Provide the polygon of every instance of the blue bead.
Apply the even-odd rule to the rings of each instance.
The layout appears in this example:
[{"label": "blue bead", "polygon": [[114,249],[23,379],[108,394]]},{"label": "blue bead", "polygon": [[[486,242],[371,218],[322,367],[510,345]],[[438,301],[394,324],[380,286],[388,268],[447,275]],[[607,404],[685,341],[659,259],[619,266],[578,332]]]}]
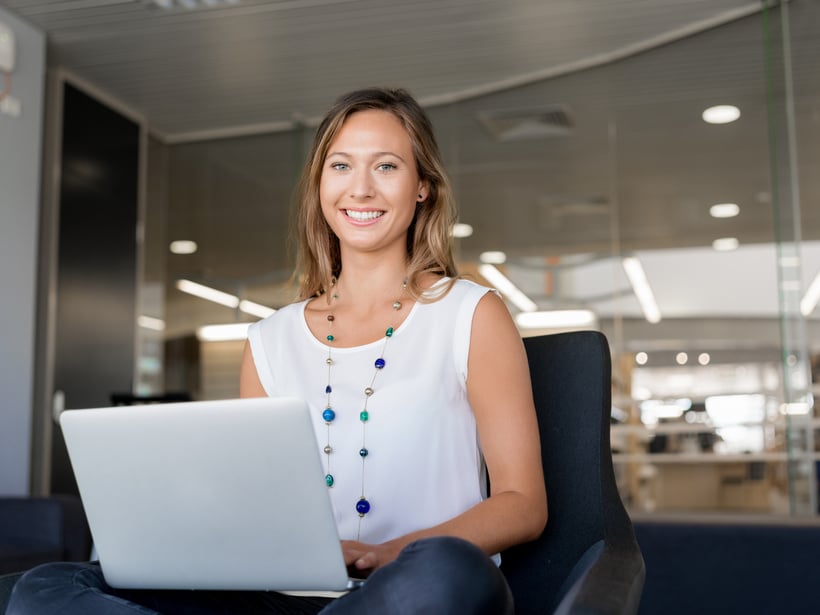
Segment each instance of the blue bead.
[{"label": "blue bead", "polygon": [[334,483],[335,482],[333,477],[331,474],[327,474],[325,478],[327,486],[332,487]]},{"label": "blue bead", "polygon": [[368,455],[368,449],[364,448],[361,448],[359,452],[360,456],[364,458],[365,457]]},{"label": "blue bead", "polygon": [[332,387],[329,385],[327,385],[325,391],[326,394],[330,394],[332,391]]},{"label": "blue bead", "polygon": [[330,408],[326,408],[328,409],[325,409],[322,415],[324,420],[327,422],[332,422],[335,418],[335,412]]},{"label": "blue bead", "polygon": [[382,358],[378,358],[375,362],[375,366],[377,369],[381,369],[385,367],[386,363],[384,359]]},{"label": "blue bead", "polygon": [[361,498],[356,504],[356,510],[360,516],[364,516],[366,514],[370,511],[370,504],[365,498]]}]

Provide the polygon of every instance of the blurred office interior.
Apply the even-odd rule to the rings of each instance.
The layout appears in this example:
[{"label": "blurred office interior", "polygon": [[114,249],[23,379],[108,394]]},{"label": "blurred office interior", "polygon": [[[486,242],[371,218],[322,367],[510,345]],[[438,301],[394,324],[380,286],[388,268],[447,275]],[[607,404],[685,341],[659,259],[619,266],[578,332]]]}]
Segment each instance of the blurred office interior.
[{"label": "blurred office interior", "polygon": [[0,280],[3,290],[0,443],[0,493],[43,494],[74,489],[54,414],[64,408],[110,405],[111,395],[213,399],[237,396],[242,327],[290,301],[293,251],[287,240],[293,188],[319,115],[343,91],[374,84],[406,87],[427,105],[459,199],[456,249],[463,274],[501,289],[524,336],[584,327],[607,334],[613,351],[612,447],[622,496],[632,514],[812,517],[818,514],[817,392],[820,369],[820,75],[820,3],[735,0],[448,1],[306,0],[0,0],[0,20],[13,34],[13,62],[6,67],[0,126]]}]

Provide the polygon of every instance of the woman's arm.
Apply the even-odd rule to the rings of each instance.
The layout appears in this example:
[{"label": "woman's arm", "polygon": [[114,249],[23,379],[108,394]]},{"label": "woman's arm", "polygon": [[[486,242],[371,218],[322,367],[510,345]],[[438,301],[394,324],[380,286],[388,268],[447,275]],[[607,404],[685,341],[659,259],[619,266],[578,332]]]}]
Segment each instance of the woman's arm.
[{"label": "woman's arm", "polygon": [[267,394],[264,389],[258,376],[250,347],[250,343],[246,340],[240,371],[240,389],[239,394],[240,398],[267,397]]},{"label": "woman's arm", "polygon": [[417,539],[439,535],[449,535],[466,539],[491,554],[538,537],[544,529],[547,518],[547,505],[541,461],[539,432],[534,407],[528,364],[522,340],[505,305],[497,295],[489,293],[481,299],[474,314],[468,363],[467,393],[476,418],[480,441],[489,472],[492,491],[491,497],[445,523],[401,537],[380,545],[371,545],[350,541],[343,542],[346,562],[363,571],[370,571],[393,560],[404,546]]}]

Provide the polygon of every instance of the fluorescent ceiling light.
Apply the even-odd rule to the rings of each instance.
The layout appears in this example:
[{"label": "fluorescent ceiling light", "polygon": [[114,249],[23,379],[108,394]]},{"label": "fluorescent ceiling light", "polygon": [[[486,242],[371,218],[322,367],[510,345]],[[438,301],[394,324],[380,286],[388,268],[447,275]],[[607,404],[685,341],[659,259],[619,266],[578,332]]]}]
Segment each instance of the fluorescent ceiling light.
[{"label": "fluorescent ceiling light", "polygon": [[242,312],[262,318],[269,316],[275,312],[276,310],[267,306],[243,299],[239,304],[239,308]]},{"label": "fluorescent ceiling light", "polygon": [[457,223],[453,226],[452,233],[453,237],[458,238],[463,238],[470,237],[473,233],[473,228],[471,225],[464,223]]},{"label": "fluorescent ceiling light", "polygon": [[807,402],[794,402],[792,403],[785,403],[780,405],[780,413],[787,415],[806,415],[810,413],[811,407]]},{"label": "fluorescent ceiling light", "polygon": [[486,251],[479,254],[479,259],[482,263],[493,264],[502,264],[506,262],[506,254],[501,251]]},{"label": "fluorescent ceiling light", "polygon": [[204,285],[193,282],[189,280],[181,279],[176,282],[176,287],[180,290],[189,294],[232,308],[237,308],[243,312],[260,318],[264,318],[277,311],[270,307],[248,300],[240,300],[237,296],[220,291]]},{"label": "fluorescent ceiling light", "polygon": [[806,317],[812,313],[820,300],[820,273],[819,271],[810,285],[800,303],[800,309],[803,316]]},{"label": "fluorescent ceiling light", "polygon": [[240,302],[238,297],[185,279],[181,279],[176,281],[176,288],[183,292],[226,306],[232,308],[237,308]]},{"label": "fluorescent ceiling light", "polygon": [[578,309],[580,310],[563,310],[541,311],[523,312],[516,315],[515,320],[518,326],[525,329],[545,329],[595,326],[596,322],[596,315],[590,310]]},{"label": "fluorescent ceiling light", "polygon": [[494,266],[494,265],[485,263],[478,266],[478,273],[485,278],[493,287],[501,293],[521,311],[530,312],[537,310],[537,305],[519,289],[502,273]]},{"label": "fluorescent ceiling light", "polygon": [[140,327],[157,331],[163,331],[165,328],[165,322],[158,318],[142,315],[137,317],[137,322]]},{"label": "fluorescent ceiling light", "polygon": [[724,238],[720,238],[713,241],[712,246],[714,250],[723,252],[728,251],[733,251],[739,247],[739,240],[734,237],[726,237]]},{"label": "fluorescent ceiling light", "polygon": [[192,254],[196,252],[198,248],[196,241],[186,240],[177,240],[172,242],[171,241],[169,248],[172,253],[183,255]]},{"label": "fluorescent ceiling light", "polygon": [[227,341],[242,340],[247,338],[247,331],[250,323],[231,323],[233,324],[209,325],[201,327],[197,330],[197,338],[201,341]]},{"label": "fluorescent ceiling light", "polygon": [[719,105],[705,109],[702,114],[702,119],[706,122],[712,124],[724,124],[733,122],[740,118],[741,113],[738,107],[730,105]]},{"label": "fluorescent ceiling light", "polygon": [[737,216],[739,213],[740,209],[738,205],[734,203],[721,203],[710,206],[709,212],[712,217],[719,218],[729,218]]},{"label": "fluorescent ceiling light", "polygon": [[647,321],[651,323],[658,323],[661,319],[661,315],[653,293],[647,279],[643,268],[639,259],[635,257],[628,257],[623,259],[623,267]]}]

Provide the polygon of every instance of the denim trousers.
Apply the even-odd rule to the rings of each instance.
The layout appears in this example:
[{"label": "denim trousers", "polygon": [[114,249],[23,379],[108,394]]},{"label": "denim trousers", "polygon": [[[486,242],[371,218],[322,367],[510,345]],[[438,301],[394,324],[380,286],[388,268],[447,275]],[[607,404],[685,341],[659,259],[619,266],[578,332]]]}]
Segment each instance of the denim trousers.
[{"label": "denim trousers", "polygon": [[250,615],[265,614],[304,615],[320,613],[324,615],[383,615],[440,614],[513,615],[513,602],[509,588],[500,570],[481,550],[466,541],[449,537],[436,537],[417,541],[407,546],[395,561],[375,571],[363,586],[337,599],[289,596],[275,592],[251,591],[204,591],[132,590],[111,588],[105,581],[97,563],[54,563],[41,565],[27,572],[15,585],[6,615],[222,615],[235,614]]}]

